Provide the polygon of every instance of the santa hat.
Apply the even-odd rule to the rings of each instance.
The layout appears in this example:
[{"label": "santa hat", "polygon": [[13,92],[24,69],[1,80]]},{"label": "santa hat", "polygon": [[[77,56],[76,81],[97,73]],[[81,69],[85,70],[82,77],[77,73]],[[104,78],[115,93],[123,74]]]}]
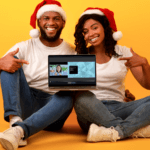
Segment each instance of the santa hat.
[{"label": "santa hat", "polygon": [[30,36],[34,38],[35,38],[39,37],[40,33],[38,29],[36,29],[36,19],[39,19],[45,12],[50,11],[56,12],[60,14],[65,22],[66,20],[66,14],[64,10],[63,10],[61,5],[60,2],[53,0],[43,0],[42,2],[37,5],[35,9],[33,14],[32,15],[30,19],[30,24],[34,29],[33,28],[30,32]]},{"label": "santa hat", "polygon": [[113,35],[112,34],[114,40],[117,41],[121,39],[122,37],[122,32],[121,31],[117,31],[117,29],[114,17],[114,13],[108,9],[104,8],[106,9],[98,8],[92,8],[91,7],[87,8],[81,15],[80,18],[85,15],[94,14],[101,15],[102,16],[106,16],[110,24],[110,26],[114,32]]}]

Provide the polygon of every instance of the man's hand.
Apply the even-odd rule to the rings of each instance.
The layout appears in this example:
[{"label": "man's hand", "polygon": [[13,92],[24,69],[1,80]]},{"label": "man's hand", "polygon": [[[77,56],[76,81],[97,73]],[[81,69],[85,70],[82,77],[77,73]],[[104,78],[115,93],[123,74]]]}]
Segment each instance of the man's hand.
[{"label": "man's hand", "polygon": [[128,61],[124,64],[129,68],[140,66],[145,65],[147,62],[146,58],[140,56],[133,51],[131,47],[130,50],[133,56],[131,57],[125,57],[117,59],[119,60],[126,60]]},{"label": "man's hand", "polygon": [[25,63],[23,64],[28,64],[30,63],[24,60],[14,58],[14,55],[18,53],[19,52],[19,48],[18,48],[14,51],[9,53],[5,56],[0,59],[0,66],[1,70],[3,70],[7,72],[13,73],[19,69],[20,67],[21,69],[21,64]]},{"label": "man's hand", "polygon": [[127,102],[134,101],[135,100],[135,96],[132,94],[131,94],[129,90],[125,90],[125,96],[124,101]]}]

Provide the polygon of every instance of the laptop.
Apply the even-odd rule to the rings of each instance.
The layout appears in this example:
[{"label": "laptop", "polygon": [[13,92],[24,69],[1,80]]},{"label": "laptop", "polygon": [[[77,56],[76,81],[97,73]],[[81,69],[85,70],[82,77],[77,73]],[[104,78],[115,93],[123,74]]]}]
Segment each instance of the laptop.
[{"label": "laptop", "polygon": [[94,55],[49,55],[48,58],[48,81],[50,90],[95,90],[97,89],[96,84],[96,56]]}]

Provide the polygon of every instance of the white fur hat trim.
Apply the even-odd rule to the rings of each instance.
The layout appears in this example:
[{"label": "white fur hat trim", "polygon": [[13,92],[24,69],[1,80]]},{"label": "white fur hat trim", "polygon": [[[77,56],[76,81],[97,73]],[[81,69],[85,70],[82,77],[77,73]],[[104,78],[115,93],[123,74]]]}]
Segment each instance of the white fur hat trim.
[{"label": "white fur hat trim", "polygon": [[38,38],[40,34],[40,33],[38,29],[34,29],[30,30],[30,33],[29,33],[32,38]]},{"label": "white fur hat trim", "polygon": [[101,11],[97,9],[90,9],[92,10],[87,10],[81,14],[80,18],[84,15],[92,14],[96,14],[104,16],[104,13]]},{"label": "white fur hat trim", "polygon": [[62,8],[55,4],[54,4],[47,5],[49,4],[42,6],[38,11],[36,16],[38,20],[43,14],[44,13],[48,11],[58,12],[62,17],[64,21],[65,20],[66,22],[66,14],[64,10]]}]

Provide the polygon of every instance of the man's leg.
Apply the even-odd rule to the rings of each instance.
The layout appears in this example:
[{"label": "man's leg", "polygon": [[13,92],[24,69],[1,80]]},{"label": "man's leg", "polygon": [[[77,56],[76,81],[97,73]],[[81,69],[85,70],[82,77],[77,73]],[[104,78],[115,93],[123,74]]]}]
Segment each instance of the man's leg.
[{"label": "man's leg", "polygon": [[[49,128],[49,131],[51,126],[52,128],[54,124],[56,124],[60,123],[60,126],[58,126],[58,129],[60,129],[71,112],[73,107],[73,101],[72,97],[71,92],[65,91],[60,91],[49,98],[49,100],[46,105],[41,108],[34,113],[29,117],[22,122],[17,122],[12,126],[20,126],[23,128],[25,136],[25,138],[27,138],[32,135],[46,128],[46,127]],[[54,128],[51,129],[54,130]]]},{"label": "man's leg", "polygon": [[[72,97],[71,92],[63,92],[65,91],[59,92],[57,93],[52,96],[50,94],[42,92],[37,90],[37,92],[32,94],[35,95],[36,98],[35,98],[34,102],[40,104],[35,106],[37,107],[33,110],[35,111],[31,116],[27,118],[22,122],[17,122],[13,124],[13,127],[7,130],[2,133],[0,133],[0,141],[3,146],[7,149],[8,147],[12,147],[15,149],[18,147],[19,141],[22,137],[27,138],[35,133],[36,133],[41,130],[46,128],[48,126],[56,124],[61,123],[61,127],[71,112],[71,111],[73,107],[73,101]],[[44,94],[44,98],[43,100],[37,97],[42,93]],[[45,96],[46,94],[46,98]]]},{"label": "man's leg", "polygon": [[18,116],[23,119],[31,115],[32,107],[32,96],[31,92],[24,75],[22,68],[19,69],[19,70],[14,73],[10,73],[3,71],[1,73],[1,84],[3,97],[4,103],[4,119],[7,121],[9,121],[9,116],[11,115]]},{"label": "man's leg", "polygon": [[72,111],[72,109],[69,110],[71,111],[68,111],[61,116],[61,118],[60,118],[55,122],[51,124],[45,128],[44,129],[44,130],[49,131],[57,131],[61,129],[62,129],[63,126],[68,117]]},{"label": "man's leg", "polygon": [[[28,85],[22,69],[21,67],[19,70],[14,73],[10,73],[3,71],[1,73],[1,84],[3,97],[4,103],[4,119],[9,122],[10,122],[10,126],[11,128],[12,124],[18,121],[21,121],[27,117],[30,116],[33,110],[32,105],[33,98],[31,92],[31,90]],[[19,146],[25,146],[27,145],[27,141],[25,140],[20,140],[19,142]]]}]

